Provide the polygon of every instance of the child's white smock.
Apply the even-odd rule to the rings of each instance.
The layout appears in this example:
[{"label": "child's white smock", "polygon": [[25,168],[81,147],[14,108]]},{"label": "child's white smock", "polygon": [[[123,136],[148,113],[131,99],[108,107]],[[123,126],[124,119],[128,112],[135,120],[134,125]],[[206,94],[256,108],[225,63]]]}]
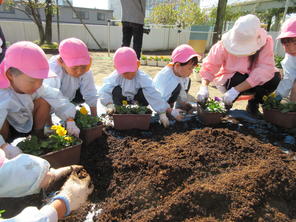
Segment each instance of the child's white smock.
[{"label": "child's white smock", "polygon": [[296,57],[286,53],[285,56],[285,57],[281,63],[283,68],[284,73],[283,78],[280,82],[276,90],[277,93],[283,97],[287,97],[289,94],[291,90],[296,79]]},{"label": "child's white smock", "polygon": [[[13,126],[18,132],[27,133],[32,130],[33,122],[33,114],[34,104],[33,102],[35,99],[42,98],[48,102],[53,109],[56,115],[65,121],[69,118],[74,118],[76,111],[75,106],[68,101],[68,99],[63,96],[59,90],[48,86],[43,84],[33,95],[16,93],[12,88],[0,89],[0,127],[1,129],[6,119],[12,127]],[[4,143],[2,137],[0,134],[0,142]]]},{"label": "child's white smock", "polygon": [[32,155],[26,154],[20,154],[12,159],[5,159],[4,163],[0,168],[0,198],[9,197],[21,197],[37,193],[40,191],[40,185],[45,176],[49,170],[50,166],[47,160]]},{"label": "child's white smock", "polygon": [[181,86],[181,90],[179,95],[178,100],[183,102],[187,102],[187,94],[185,90],[187,90],[189,85],[190,80],[189,77],[179,77],[175,75],[171,66],[169,66],[169,65],[165,67],[159,72],[157,74],[154,78],[153,81],[155,87],[160,93],[162,97],[165,101],[168,101],[170,97],[171,97],[173,92],[180,83]]},{"label": "child's white smock", "polygon": [[76,92],[79,88],[83,98],[88,105],[92,107],[96,107],[97,105],[97,99],[98,99],[96,86],[95,85],[92,71],[89,71],[85,73],[79,77],[75,77],[68,75],[64,69],[58,64],[57,60],[60,56],[53,56],[49,61],[50,68],[57,76],[58,77],[49,78],[44,80],[45,83],[52,87],[57,88],[61,91],[63,95],[71,101],[75,98]]},{"label": "child's white smock", "polygon": [[56,211],[52,206],[46,205],[39,210],[35,207],[28,207],[26,208],[20,213],[16,216],[12,218],[8,219],[0,220],[2,222],[58,222],[58,216]]},{"label": "child's white smock", "polygon": [[152,79],[149,75],[142,71],[138,70],[136,76],[131,80],[126,79],[122,75],[115,71],[108,76],[104,80],[104,84],[99,92],[99,98],[101,102],[105,106],[110,103],[113,103],[112,94],[113,89],[117,86],[120,86],[122,89],[122,95],[126,97],[130,100],[133,100],[135,95],[137,94],[140,87],[143,91],[144,96],[147,101],[152,108],[154,110],[158,113],[163,113],[169,108],[169,104],[162,99],[160,94],[153,85]]}]

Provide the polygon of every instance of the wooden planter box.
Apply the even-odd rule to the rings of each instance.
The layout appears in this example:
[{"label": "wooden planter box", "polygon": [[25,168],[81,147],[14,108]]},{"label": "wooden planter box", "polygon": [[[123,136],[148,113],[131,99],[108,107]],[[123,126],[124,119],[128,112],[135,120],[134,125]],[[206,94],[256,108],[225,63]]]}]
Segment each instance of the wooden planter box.
[{"label": "wooden planter box", "polygon": [[113,114],[114,128],[120,130],[139,129],[144,130],[148,130],[150,126],[151,114]]},{"label": "wooden planter box", "polygon": [[157,61],[153,60],[147,60],[147,65],[152,66],[157,66]]},{"label": "wooden planter box", "polygon": [[221,123],[222,119],[225,115],[224,113],[220,113],[208,112],[203,111],[199,113],[200,120],[206,125],[216,125],[220,123]]},{"label": "wooden planter box", "polygon": [[57,151],[50,152],[41,156],[42,158],[47,160],[53,168],[59,168],[65,166],[76,164],[78,164],[80,161],[80,157],[82,140],[80,143],[76,145],[71,146]]},{"label": "wooden planter box", "polygon": [[278,110],[273,109],[269,110],[263,109],[264,119],[269,122],[280,127],[287,128],[296,128],[296,112],[289,112],[283,113]]},{"label": "wooden planter box", "polygon": [[158,65],[159,67],[163,67],[167,65],[169,62],[165,61],[158,61]]},{"label": "wooden planter box", "polygon": [[147,60],[140,60],[142,66],[143,65],[147,65]]},{"label": "wooden planter box", "polygon": [[90,128],[85,128],[81,129],[80,136],[83,142],[83,145],[88,145],[103,135],[102,134],[103,125],[101,122],[100,124],[94,127]]}]

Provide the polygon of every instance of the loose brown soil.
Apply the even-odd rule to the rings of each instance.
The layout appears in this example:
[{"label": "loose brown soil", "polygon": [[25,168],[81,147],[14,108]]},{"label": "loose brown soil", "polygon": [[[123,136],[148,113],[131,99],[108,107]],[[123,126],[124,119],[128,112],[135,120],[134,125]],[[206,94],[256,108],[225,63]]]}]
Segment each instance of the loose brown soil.
[{"label": "loose brown soil", "polygon": [[[292,221],[296,220],[296,163],[291,155],[285,154],[277,147],[259,140],[255,132],[240,127],[240,133],[236,124],[222,124],[214,128],[205,128],[195,120],[183,123],[179,123],[168,129],[164,129],[156,124],[152,125],[150,131],[136,131],[120,132],[109,129],[105,131],[106,135],[91,144],[83,154],[82,163],[91,175],[95,188],[89,203],[63,221],[72,222],[84,221],[87,214],[93,206],[97,209],[102,208],[104,213],[93,217],[93,221],[172,221],[204,221]],[[7,209],[7,214],[16,213],[15,207],[0,201],[0,209]],[[37,198],[28,197],[26,204],[32,204],[39,205]]]}]

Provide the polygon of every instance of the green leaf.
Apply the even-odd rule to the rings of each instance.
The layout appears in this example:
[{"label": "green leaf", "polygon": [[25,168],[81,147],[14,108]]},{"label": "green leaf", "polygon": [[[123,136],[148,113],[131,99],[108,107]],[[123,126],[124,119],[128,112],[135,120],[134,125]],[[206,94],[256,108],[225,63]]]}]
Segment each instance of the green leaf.
[{"label": "green leaf", "polygon": [[6,210],[0,210],[0,219],[4,219],[2,217],[3,212],[4,214]]}]

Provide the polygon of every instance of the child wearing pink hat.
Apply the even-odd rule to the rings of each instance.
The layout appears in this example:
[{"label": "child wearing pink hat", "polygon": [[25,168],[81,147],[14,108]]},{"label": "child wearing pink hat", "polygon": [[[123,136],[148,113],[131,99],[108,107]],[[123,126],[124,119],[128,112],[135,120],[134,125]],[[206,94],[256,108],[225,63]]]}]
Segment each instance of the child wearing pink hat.
[{"label": "child wearing pink hat", "polygon": [[202,103],[206,101],[209,96],[208,89],[209,82],[213,82],[218,89],[224,93],[223,100],[226,105],[231,106],[238,96],[243,93],[254,94],[254,98],[248,101],[247,111],[254,116],[261,115],[258,109],[264,95],[267,95],[274,91],[278,85],[280,80],[280,75],[277,71],[274,61],[273,44],[272,39],[261,26],[259,18],[252,14],[248,14],[239,18],[235,23],[232,29],[222,35],[222,40],[213,45],[208,55],[203,61],[202,67],[200,73],[202,80],[202,84],[199,90],[197,97],[198,102]]},{"label": "child wearing pink hat", "polygon": [[288,97],[290,93],[290,100],[294,102],[296,102],[296,17],[294,17],[289,19],[282,25],[281,32],[277,39],[281,39],[280,40],[285,50],[285,57],[281,63],[283,68],[284,74],[283,78],[280,83],[276,90],[276,94],[281,98]]},{"label": "child wearing pink hat", "polygon": [[69,101],[76,103],[81,103],[85,101],[89,106],[91,111],[91,114],[95,116],[97,115],[97,90],[95,85],[92,71],[90,70],[91,64],[91,58],[89,54],[88,49],[84,42],[79,39],[75,38],[69,38],[62,41],[59,46],[59,55],[51,57],[49,61],[50,68],[57,76],[56,78],[52,78],[45,80],[45,83],[51,86],[60,90],[65,97],[69,99]]},{"label": "child wearing pink hat", "polygon": [[5,140],[8,139],[11,132],[16,131],[20,133],[28,133],[32,131],[38,135],[43,133],[44,126],[47,120],[47,114],[52,106],[54,111],[59,117],[67,122],[67,131],[71,134],[79,135],[79,129],[72,120],[75,115],[75,106],[68,102],[61,94],[58,90],[51,88],[42,84],[44,79],[56,75],[50,71],[46,55],[38,45],[23,40],[12,45],[7,49],[5,58],[0,65],[0,146],[5,152],[7,158],[13,158],[21,152],[18,148],[6,143]]},{"label": "child wearing pink hat", "polygon": [[161,94],[162,98],[167,101],[172,107],[177,100],[177,102],[175,106],[181,109],[176,109],[177,113],[174,115],[183,116],[179,114],[181,110],[186,111],[192,110],[192,106],[188,102],[187,95],[190,88],[190,84],[191,82],[189,77],[192,73],[198,62],[198,55],[192,47],[186,44],[182,44],[174,49],[172,53],[172,63],[163,68],[155,77],[153,81],[156,88]]},{"label": "child wearing pink hat", "polygon": [[122,101],[126,101],[130,104],[136,103],[142,106],[146,106],[150,105],[156,112],[160,114],[160,121],[165,127],[169,126],[169,121],[166,115],[167,112],[171,114],[172,110],[167,102],[163,100],[159,92],[154,88],[152,80],[149,75],[140,70],[139,69],[139,62],[137,56],[135,52],[132,48],[128,47],[121,47],[116,51],[114,55],[113,60],[115,71],[108,76],[104,81],[104,85],[102,87],[99,92],[99,97],[102,104],[107,107],[107,113],[111,113],[115,111],[115,105],[123,105]]}]

